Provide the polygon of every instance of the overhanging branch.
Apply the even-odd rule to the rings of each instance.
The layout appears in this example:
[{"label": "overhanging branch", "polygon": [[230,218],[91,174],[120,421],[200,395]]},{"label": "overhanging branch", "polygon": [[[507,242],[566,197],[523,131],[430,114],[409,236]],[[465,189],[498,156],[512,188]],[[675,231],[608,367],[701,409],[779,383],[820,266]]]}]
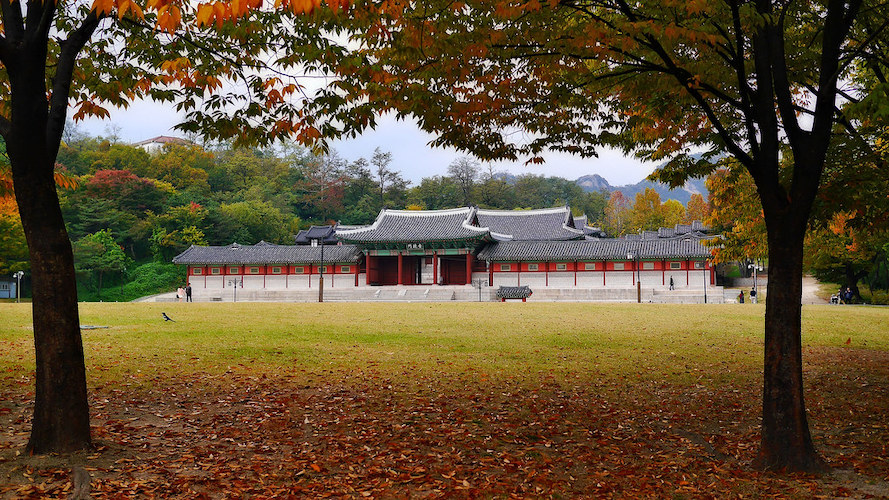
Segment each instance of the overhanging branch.
[{"label": "overhanging branch", "polygon": [[47,125],[47,146],[55,158],[60,143],[66,117],[71,84],[78,54],[87,43],[98,26],[102,18],[97,15],[95,11],[91,11],[78,27],[70,33],[68,38],[60,43],[61,50],[59,56],[55,75],[52,84],[52,94]]}]

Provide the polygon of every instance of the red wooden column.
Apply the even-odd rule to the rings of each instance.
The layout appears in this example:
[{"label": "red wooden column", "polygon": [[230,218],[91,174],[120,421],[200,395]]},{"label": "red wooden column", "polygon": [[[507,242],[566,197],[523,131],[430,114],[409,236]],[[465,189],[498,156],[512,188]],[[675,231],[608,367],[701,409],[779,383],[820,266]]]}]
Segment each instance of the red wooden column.
[{"label": "red wooden column", "polygon": [[547,287],[549,286],[548,282],[549,270],[549,262],[545,262],[545,286]]},{"label": "red wooden column", "polygon": [[577,284],[577,275],[578,261],[575,260],[574,263],[574,285],[576,288]]},{"label": "red wooden column", "polygon": [[365,260],[366,280],[366,285],[370,285],[371,273],[371,269],[372,257],[369,252],[366,256]]},{"label": "red wooden column", "polygon": [[472,284],[472,255],[469,251],[466,255],[466,284]]},{"label": "red wooden column", "polygon": [[438,268],[439,262],[437,254],[437,251],[433,251],[433,283],[437,285],[439,284],[438,275]]},{"label": "red wooden column", "polygon": [[490,261],[488,261],[488,265],[489,281],[488,286],[493,286],[494,268],[494,263]]},{"label": "red wooden column", "polygon": [[662,259],[662,286],[665,285],[665,277],[666,261]]},{"label": "red wooden column", "polygon": [[397,262],[397,267],[398,285],[403,285],[403,255],[401,251],[398,251]]},{"label": "red wooden column", "polygon": [[356,261],[355,264],[355,286],[358,287],[359,285],[360,263],[360,261]]},{"label": "red wooden column", "polygon": [[690,261],[688,260],[686,260],[686,274],[687,280],[686,286],[689,286],[690,284],[689,276],[690,270]]}]

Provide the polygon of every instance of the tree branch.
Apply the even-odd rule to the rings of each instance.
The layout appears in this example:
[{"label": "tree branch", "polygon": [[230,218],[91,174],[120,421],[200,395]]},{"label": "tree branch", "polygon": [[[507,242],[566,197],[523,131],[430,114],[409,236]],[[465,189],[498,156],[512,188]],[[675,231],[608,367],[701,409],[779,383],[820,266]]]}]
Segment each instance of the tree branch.
[{"label": "tree branch", "polygon": [[25,29],[25,35],[29,43],[38,43],[45,44],[48,36],[48,31],[52,24],[52,19],[56,10],[56,1],[52,0],[45,0],[41,1],[29,1],[27,5],[27,15]]},{"label": "tree branch", "polygon": [[[734,58],[730,64],[735,68],[740,101],[739,109],[744,117],[744,123],[750,148],[754,156],[758,156],[760,146],[755,123],[755,113],[751,105],[752,90],[749,85],[745,64],[745,43],[740,14],[740,7],[737,0],[730,0],[730,6],[732,13],[732,27],[734,31],[735,45]],[[757,168],[752,163],[748,168]]]},{"label": "tree branch", "polygon": [[792,143],[798,143],[802,140],[804,133],[795,114],[794,91],[789,80],[788,69],[786,62],[786,53],[784,49],[785,40],[783,34],[785,18],[785,12],[781,12],[777,23],[767,21],[763,29],[764,37],[768,43],[767,56],[771,69],[769,73],[772,79],[776,105],[782,121],[785,133]]},{"label": "tree branch", "polygon": [[83,21],[80,26],[69,34],[68,38],[60,43],[61,50],[59,55],[56,72],[52,84],[52,95],[50,105],[49,116],[47,122],[47,146],[53,155],[57,154],[66,118],[72,80],[78,54],[88,42],[101,20],[92,10]]},{"label": "tree branch", "polygon": [[13,44],[21,40],[24,35],[24,23],[21,11],[21,3],[17,1],[14,5],[10,3],[10,0],[0,0],[0,12],[2,12],[3,23],[3,27],[7,43]]}]

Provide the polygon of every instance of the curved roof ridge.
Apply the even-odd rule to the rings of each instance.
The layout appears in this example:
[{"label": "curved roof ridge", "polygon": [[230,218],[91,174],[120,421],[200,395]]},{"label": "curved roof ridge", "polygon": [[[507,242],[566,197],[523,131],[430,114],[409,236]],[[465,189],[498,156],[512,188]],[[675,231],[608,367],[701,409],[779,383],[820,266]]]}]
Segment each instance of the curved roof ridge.
[{"label": "curved roof ridge", "polygon": [[418,216],[439,215],[451,215],[464,212],[468,213],[472,213],[472,207],[458,207],[447,209],[425,210],[384,209],[386,214],[395,215]]},{"label": "curved roof ridge", "polygon": [[530,214],[542,214],[557,213],[563,211],[567,211],[570,215],[570,208],[567,206],[558,206],[560,207],[555,207],[540,209],[515,209],[511,210],[497,209],[485,209],[479,208],[477,213],[484,215],[495,215],[518,216],[526,216]]}]

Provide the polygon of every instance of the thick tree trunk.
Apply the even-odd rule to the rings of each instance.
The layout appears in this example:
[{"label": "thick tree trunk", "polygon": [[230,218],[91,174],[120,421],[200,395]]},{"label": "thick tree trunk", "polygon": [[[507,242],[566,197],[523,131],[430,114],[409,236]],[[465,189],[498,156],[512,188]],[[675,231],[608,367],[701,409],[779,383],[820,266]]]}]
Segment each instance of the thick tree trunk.
[{"label": "thick tree trunk", "polygon": [[[59,204],[53,173],[57,148],[50,148],[47,139],[48,106],[46,98],[44,68],[45,54],[35,49],[33,53],[24,53],[8,68],[12,85],[10,130],[6,137],[17,202],[29,250],[32,274],[33,301],[32,305],[36,360],[36,387],[32,432],[27,447],[30,453],[67,452],[89,447],[91,443],[84,357],[80,328],[72,248],[67,234]],[[63,111],[61,116],[53,118],[64,120]]]},{"label": "thick tree trunk", "polygon": [[[16,179],[16,194],[28,243],[32,274],[33,294],[32,308],[36,357],[36,390],[32,431],[27,448],[31,453],[66,452],[89,447],[91,442],[90,435],[84,356],[80,328],[72,251],[59,206],[52,176],[29,175],[27,180]],[[21,160],[10,155],[14,164]]]},{"label": "thick tree trunk", "polygon": [[770,224],[769,229],[769,274],[765,324],[765,350],[761,449],[756,463],[763,469],[816,472],[826,470],[827,466],[815,450],[809,430],[804,402],[801,342],[801,310],[803,243],[803,231],[788,228],[800,224]]}]

